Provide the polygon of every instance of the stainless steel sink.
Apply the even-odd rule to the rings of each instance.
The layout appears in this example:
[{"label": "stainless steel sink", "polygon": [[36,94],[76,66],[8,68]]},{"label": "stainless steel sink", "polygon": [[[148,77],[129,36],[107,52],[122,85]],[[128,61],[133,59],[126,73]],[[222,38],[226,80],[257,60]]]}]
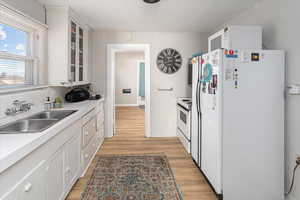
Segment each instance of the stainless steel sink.
[{"label": "stainless steel sink", "polygon": [[43,131],[49,128],[61,120],[72,114],[77,111],[73,110],[68,110],[63,111],[45,111],[34,115],[24,119],[13,122],[4,126],[0,127],[0,134],[23,134],[38,133]]},{"label": "stainless steel sink", "polygon": [[17,121],[6,126],[0,128],[0,134],[10,134],[27,133],[31,133],[40,132],[48,128],[57,122],[57,120],[42,120],[26,119],[28,120],[23,120]]},{"label": "stainless steel sink", "polygon": [[72,114],[77,111],[71,110],[64,110],[62,111],[45,111],[37,114],[30,117],[28,118],[31,119],[54,119],[59,120],[63,119],[68,116]]}]

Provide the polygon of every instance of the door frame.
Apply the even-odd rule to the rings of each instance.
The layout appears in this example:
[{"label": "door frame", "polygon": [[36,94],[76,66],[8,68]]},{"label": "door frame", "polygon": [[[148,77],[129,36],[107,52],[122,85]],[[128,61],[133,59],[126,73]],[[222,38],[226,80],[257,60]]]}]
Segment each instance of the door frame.
[{"label": "door frame", "polygon": [[137,96],[137,106],[140,106],[139,90],[140,84],[140,65],[141,63],[145,63],[145,60],[138,60],[137,63],[137,92],[136,90],[137,94],[136,92]]},{"label": "door frame", "polygon": [[107,74],[107,87],[106,106],[105,110],[106,116],[106,121],[105,125],[106,137],[113,137],[115,132],[115,90],[116,70],[116,66],[115,61],[117,52],[136,51],[143,51],[145,55],[145,96],[146,94],[145,101],[145,137],[151,137],[151,100],[150,96],[151,92],[150,79],[151,75],[150,74],[150,44],[107,44],[107,64],[106,68]]}]

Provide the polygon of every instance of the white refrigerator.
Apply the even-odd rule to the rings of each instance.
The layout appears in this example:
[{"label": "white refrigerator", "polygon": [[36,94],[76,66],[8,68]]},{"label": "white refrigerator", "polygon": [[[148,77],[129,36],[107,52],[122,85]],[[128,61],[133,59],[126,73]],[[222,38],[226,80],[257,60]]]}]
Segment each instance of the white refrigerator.
[{"label": "white refrigerator", "polygon": [[224,200],[284,200],[284,105],[285,71],[284,51],[246,50],[230,50],[218,49],[202,56],[203,60],[201,74],[200,101],[201,119],[201,153],[200,157],[201,169],[217,194],[222,195]]}]

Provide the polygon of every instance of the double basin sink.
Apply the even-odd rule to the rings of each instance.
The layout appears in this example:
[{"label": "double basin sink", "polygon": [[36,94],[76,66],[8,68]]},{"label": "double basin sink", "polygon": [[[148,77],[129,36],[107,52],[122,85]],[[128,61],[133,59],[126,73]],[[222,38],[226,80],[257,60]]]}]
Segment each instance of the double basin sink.
[{"label": "double basin sink", "polygon": [[8,124],[0,127],[0,134],[27,134],[38,133],[43,131],[49,128],[61,120],[67,117],[76,112],[76,110],[63,110],[59,111],[45,111],[14,122]]}]

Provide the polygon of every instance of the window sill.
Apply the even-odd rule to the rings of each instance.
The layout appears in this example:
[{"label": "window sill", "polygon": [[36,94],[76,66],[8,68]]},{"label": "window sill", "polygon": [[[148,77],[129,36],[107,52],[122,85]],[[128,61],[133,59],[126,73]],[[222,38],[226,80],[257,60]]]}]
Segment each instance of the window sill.
[{"label": "window sill", "polygon": [[0,95],[5,94],[15,93],[27,91],[34,90],[36,90],[48,88],[48,85],[40,85],[38,86],[28,86],[16,87],[6,88],[0,89]]}]

